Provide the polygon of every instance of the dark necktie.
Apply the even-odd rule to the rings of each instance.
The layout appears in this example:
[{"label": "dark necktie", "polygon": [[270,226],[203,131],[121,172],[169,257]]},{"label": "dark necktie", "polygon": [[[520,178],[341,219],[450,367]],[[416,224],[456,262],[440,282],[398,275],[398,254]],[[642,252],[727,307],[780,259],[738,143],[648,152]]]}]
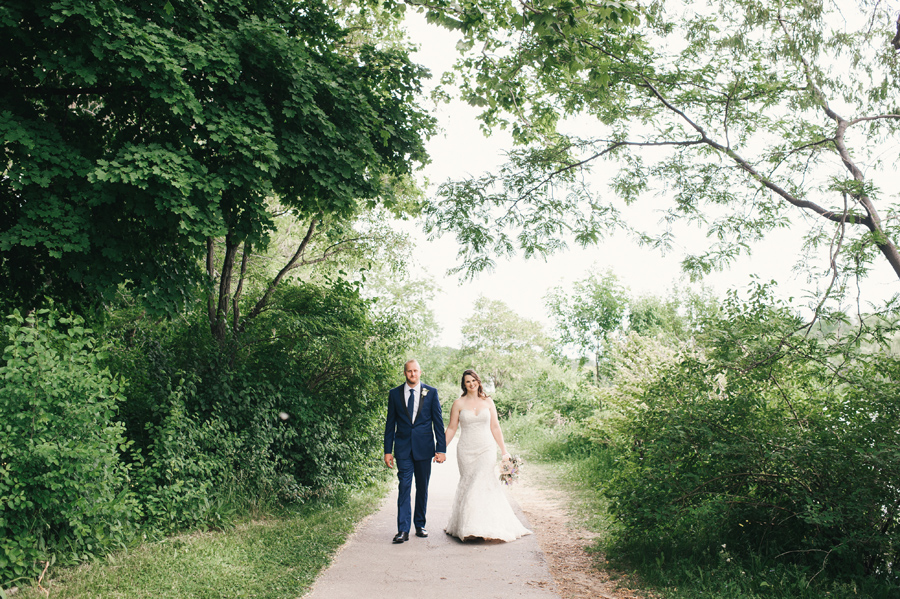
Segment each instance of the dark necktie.
[{"label": "dark necktie", "polygon": [[414,389],[410,389],[408,404],[408,410],[411,420],[414,420],[414,412],[413,414],[414,406]]}]

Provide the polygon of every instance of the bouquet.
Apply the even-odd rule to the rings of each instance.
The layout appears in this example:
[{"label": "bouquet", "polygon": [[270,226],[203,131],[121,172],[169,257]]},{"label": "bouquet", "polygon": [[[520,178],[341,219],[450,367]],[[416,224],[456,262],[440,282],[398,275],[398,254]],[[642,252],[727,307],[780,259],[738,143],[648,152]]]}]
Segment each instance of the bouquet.
[{"label": "bouquet", "polygon": [[500,469],[500,481],[507,485],[511,484],[519,478],[519,474],[524,461],[518,455],[512,455],[509,459],[505,459],[501,462]]}]

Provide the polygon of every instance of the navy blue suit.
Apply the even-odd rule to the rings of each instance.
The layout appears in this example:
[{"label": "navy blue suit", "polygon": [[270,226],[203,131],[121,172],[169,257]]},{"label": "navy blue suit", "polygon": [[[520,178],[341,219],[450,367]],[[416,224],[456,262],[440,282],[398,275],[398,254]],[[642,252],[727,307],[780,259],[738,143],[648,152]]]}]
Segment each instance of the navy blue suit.
[{"label": "navy blue suit", "polygon": [[399,485],[397,531],[404,532],[410,531],[411,513],[411,490],[414,477],[416,489],[415,512],[412,520],[416,528],[425,528],[428,489],[432,460],[436,453],[446,453],[446,442],[441,409],[436,388],[421,383],[421,394],[418,410],[413,418],[409,416],[403,385],[390,390],[384,438],[384,454],[393,453],[397,465]]}]

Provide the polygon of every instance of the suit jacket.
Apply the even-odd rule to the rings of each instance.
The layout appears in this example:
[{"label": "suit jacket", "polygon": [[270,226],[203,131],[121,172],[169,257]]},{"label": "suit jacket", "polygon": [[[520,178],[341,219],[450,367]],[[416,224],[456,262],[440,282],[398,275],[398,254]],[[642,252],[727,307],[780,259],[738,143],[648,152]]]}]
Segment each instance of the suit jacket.
[{"label": "suit jacket", "polygon": [[436,388],[422,384],[418,411],[412,420],[408,414],[407,399],[403,397],[404,384],[391,389],[388,398],[388,406],[384,438],[384,454],[393,453],[397,458],[418,460],[431,459],[436,453],[446,453],[446,441],[441,409]]}]

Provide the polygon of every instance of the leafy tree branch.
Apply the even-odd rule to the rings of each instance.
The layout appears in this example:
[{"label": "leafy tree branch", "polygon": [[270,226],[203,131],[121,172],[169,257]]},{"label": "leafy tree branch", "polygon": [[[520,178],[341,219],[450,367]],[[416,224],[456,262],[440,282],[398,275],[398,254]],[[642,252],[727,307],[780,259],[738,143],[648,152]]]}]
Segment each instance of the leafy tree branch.
[{"label": "leafy tree branch", "polygon": [[[623,219],[618,207],[640,201],[647,191],[660,190],[671,204],[666,219],[702,222],[715,242],[707,252],[685,258],[684,267],[695,275],[724,267],[768,232],[796,220],[797,209],[819,217],[824,225],[844,229],[843,252],[828,254],[827,270],[862,274],[877,251],[900,278],[900,260],[891,191],[881,192],[885,178],[884,150],[899,141],[900,113],[896,101],[898,56],[883,49],[896,19],[893,3],[862,4],[837,16],[830,5],[804,0],[782,0],[771,6],[745,0],[725,0],[685,4],[651,3],[642,7],[619,2],[569,4],[488,2],[428,3],[429,19],[462,32],[456,73],[446,78],[459,86],[461,98],[480,108],[485,130],[509,128],[518,147],[497,174],[444,184],[427,212],[431,233],[453,232],[463,246],[459,269],[469,274],[492,265],[493,257],[519,250],[528,255],[564,248],[565,240],[547,238],[565,233],[581,243],[593,243],[615,228],[631,230],[641,242],[666,247],[672,243],[668,232],[650,233],[643,222]],[[602,169],[608,174],[609,193],[604,194],[590,177]],[[833,104],[855,114],[845,119]],[[816,232],[811,234],[808,247],[817,248]],[[578,119],[578,134],[571,134],[572,119]],[[514,209],[496,213],[505,203]]]}]

